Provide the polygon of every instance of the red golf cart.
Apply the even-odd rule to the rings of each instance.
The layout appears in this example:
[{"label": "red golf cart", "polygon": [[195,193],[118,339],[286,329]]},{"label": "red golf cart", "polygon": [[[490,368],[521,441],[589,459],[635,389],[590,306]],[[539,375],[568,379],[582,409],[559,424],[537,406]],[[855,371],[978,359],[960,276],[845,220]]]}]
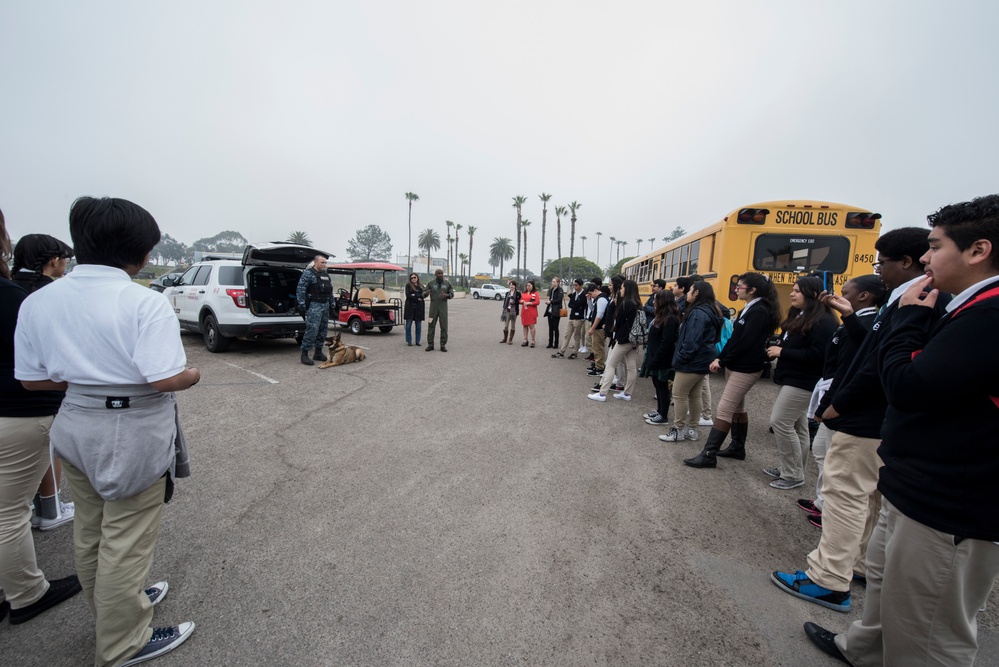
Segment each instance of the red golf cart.
[{"label": "red golf cart", "polygon": [[339,299],[330,308],[330,321],[347,328],[357,336],[377,327],[383,333],[390,332],[394,326],[402,325],[402,299],[388,296],[386,289],[388,278],[392,278],[391,285],[394,290],[397,283],[397,274],[404,272],[403,267],[394,264],[381,262],[360,262],[356,263],[329,264],[327,270]]}]

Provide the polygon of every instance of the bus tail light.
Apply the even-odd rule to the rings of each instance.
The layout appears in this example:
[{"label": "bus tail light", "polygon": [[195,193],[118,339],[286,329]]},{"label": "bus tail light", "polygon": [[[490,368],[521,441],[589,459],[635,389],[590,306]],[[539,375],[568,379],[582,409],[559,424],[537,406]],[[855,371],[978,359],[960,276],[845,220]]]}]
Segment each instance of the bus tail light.
[{"label": "bus tail light", "polygon": [[247,306],[245,290],[239,289],[226,289],[226,294],[231,297],[237,307],[242,308],[246,308]]},{"label": "bus tail light", "polygon": [[730,301],[738,301],[737,288],[739,275],[731,275],[730,281],[728,297]]},{"label": "bus tail light", "polygon": [[876,225],[876,221],[883,217],[878,213],[855,212],[847,214],[845,227],[852,229],[873,229]]},{"label": "bus tail light", "polygon": [[760,209],[746,208],[740,210],[738,216],[738,224],[764,224],[766,220],[766,216],[771,212],[767,209]]}]

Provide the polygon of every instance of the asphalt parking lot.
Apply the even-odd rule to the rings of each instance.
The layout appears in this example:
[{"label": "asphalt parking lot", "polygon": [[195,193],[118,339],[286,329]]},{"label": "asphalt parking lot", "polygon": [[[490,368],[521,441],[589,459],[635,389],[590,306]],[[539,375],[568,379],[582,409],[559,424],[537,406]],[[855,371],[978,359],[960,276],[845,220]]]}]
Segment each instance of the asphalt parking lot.
[{"label": "asphalt parking lot", "polygon": [[[405,346],[403,330],[343,338],[367,348],[367,361],[325,370],[301,365],[293,341],[236,342],[227,354],[208,354],[197,335],[183,334],[189,363],[202,369],[202,382],[179,396],[194,476],[179,481],[175,498],[166,509],[150,581],[169,580],[170,594],[156,609],[157,625],[196,621],[193,638],[155,665],[565,665],[833,665],[804,636],[801,625],[808,620],[841,631],[863,610],[863,589],[855,587],[851,613],[836,613],[781,593],[769,580],[770,570],[800,567],[820,536],[794,504],[814,489],[814,462],[804,488],[783,492],[771,489],[761,468],[776,463],[775,446],[765,427],[777,387],[763,379],[751,393],[747,461],[721,461],[718,470],[689,470],[680,460],[697,452],[702,442],[663,444],[640,416],[653,408],[651,381],[640,379],[632,403],[588,401],[584,361],[551,360],[545,323],[538,323],[539,348],[500,345],[499,304],[462,298],[450,304],[451,335],[446,353]],[[5,667],[91,665],[93,645],[91,614],[79,596],[25,625],[0,627],[0,656]],[[71,529],[35,534],[39,561],[47,576],[58,578],[72,572]],[[980,665],[999,665],[999,626],[995,594],[979,620]],[[722,383],[712,382],[716,403]]]}]

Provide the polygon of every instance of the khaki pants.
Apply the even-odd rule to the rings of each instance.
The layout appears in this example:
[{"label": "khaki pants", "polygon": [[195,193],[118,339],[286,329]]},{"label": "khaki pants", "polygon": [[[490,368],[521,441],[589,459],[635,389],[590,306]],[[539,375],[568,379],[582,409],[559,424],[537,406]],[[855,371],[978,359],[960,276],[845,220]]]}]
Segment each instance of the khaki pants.
[{"label": "khaki pants", "polygon": [[876,451],[881,439],[862,438],[835,431],[827,452],[824,467],[822,533],[818,547],[809,554],[807,574],[811,580],[828,589],[848,592],[854,571],[865,575],[864,555],[867,543],[878,518],[881,497],[877,489],[879,471],[882,463]]},{"label": "khaki pants", "polygon": [[86,475],[64,460],[64,471],[71,487],[75,504],[74,542],[77,571],[82,587],[83,596],[95,616],[96,634],[96,667],[117,664],[130,658],[147,643],[152,634],[153,607],[143,590],[149,572],[158,535],[164,500],[166,478],[161,478],[148,489],[131,497],[116,501],[105,501],[92,487]]},{"label": "khaki pants", "polygon": [[712,413],[712,399],[709,380],[710,376],[705,374],[701,389],[701,401],[702,407],[698,417],[702,419],[713,420]]},{"label": "khaki pants", "polygon": [[785,385],[780,390],[771,414],[771,424],[775,437],[780,460],[780,474],[783,479],[798,481],[804,479],[804,457],[808,454],[809,440],[806,412],[813,392]]},{"label": "khaki pants", "polygon": [[[812,442],[811,451],[817,465],[816,491],[814,502],[815,507],[820,511],[822,511],[824,504],[823,486],[824,482],[824,463],[831,440],[835,432],[827,427],[824,423],[820,423],[816,434]],[[876,522],[877,511],[874,512]]]},{"label": "khaki pants", "polygon": [[[674,406],[674,425],[679,431],[689,426],[696,430],[698,418],[701,410],[701,385],[704,381],[704,376],[696,373],[676,372],[674,377],[672,391]],[[689,413],[690,423],[686,422]]]},{"label": "khaki pants", "polygon": [[49,465],[49,432],[54,416],[0,418],[0,588],[13,609],[20,609],[36,602],[47,592],[49,585],[37,563],[30,523],[31,513],[29,505]]},{"label": "khaki pants", "polygon": [[995,580],[999,575],[999,546],[992,542],[969,539],[955,541],[955,536],[934,530],[905,516],[885,499],[868,547],[867,586],[862,620],[855,621],[845,634],[836,635],[836,643],[854,667],[906,667],[910,665],[949,667],[969,667],[974,664],[977,651],[977,615],[987,600]]},{"label": "khaki pants", "polygon": [[762,372],[750,373],[735,372],[725,368],[724,374],[725,378],[725,385],[717,410],[717,419],[732,424],[734,414],[746,412],[745,403],[745,397],[761,376]]},{"label": "khaki pants", "polygon": [[592,335],[590,345],[590,349],[594,356],[594,367],[599,372],[603,372],[605,365],[605,332],[601,329],[597,329]]},{"label": "khaki pants", "polygon": [[615,344],[611,351],[601,383],[600,392],[604,394],[608,393],[615,374],[615,368],[621,363],[625,368],[625,376],[623,393],[628,395],[632,393],[637,380],[637,359],[642,353],[642,346],[635,347],[630,343]]},{"label": "khaki pants", "polygon": [[[576,354],[582,343],[582,338],[584,330],[584,325],[588,323],[583,319],[575,320],[569,319],[566,332],[559,352],[565,356],[569,350],[568,354]],[[575,344],[571,343],[575,337]]]}]

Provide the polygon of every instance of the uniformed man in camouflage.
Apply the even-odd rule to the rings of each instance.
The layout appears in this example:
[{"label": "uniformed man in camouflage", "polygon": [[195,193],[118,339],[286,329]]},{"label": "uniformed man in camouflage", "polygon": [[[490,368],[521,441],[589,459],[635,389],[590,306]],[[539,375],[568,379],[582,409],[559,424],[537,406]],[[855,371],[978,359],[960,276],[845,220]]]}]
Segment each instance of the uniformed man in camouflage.
[{"label": "uniformed man in camouflage", "polygon": [[441,334],[440,339],[441,344],[440,351],[445,352],[448,339],[448,310],[447,301],[454,297],[454,291],[450,282],[444,279],[442,270],[438,268],[435,272],[435,279],[429,282],[425,289],[425,296],[429,296],[431,301],[429,311],[428,344],[426,351],[434,351],[434,341],[435,329],[439,321]]},{"label": "uniformed man in camouflage", "polygon": [[[327,272],[327,258],[323,255],[316,255],[313,266],[303,271],[298,284],[296,297],[300,312],[304,313],[306,328],[301,344],[301,364],[314,365],[313,359],[326,362],[327,358],[322,349],[328,330],[329,309],[334,300],[332,282]],[[309,351],[312,347],[316,351],[310,360]]]}]

